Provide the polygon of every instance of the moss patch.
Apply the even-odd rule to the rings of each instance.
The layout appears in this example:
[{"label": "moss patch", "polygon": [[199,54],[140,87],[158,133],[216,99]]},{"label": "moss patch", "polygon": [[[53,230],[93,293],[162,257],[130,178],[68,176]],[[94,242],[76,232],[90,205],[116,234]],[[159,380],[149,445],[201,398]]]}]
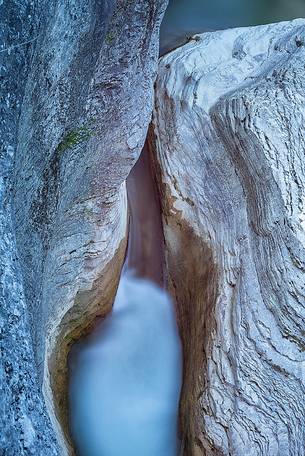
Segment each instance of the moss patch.
[{"label": "moss patch", "polygon": [[107,32],[105,39],[106,43],[110,45],[113,41],[114,40],[114,36],[110,31],[108,34]]},{"label": "moss patch", "polygon": [[67,133],[59,144],[57,148],[58,151],[62,153],[63,152],[68,149],[72,148],[80,144],[81,144],[91,138],[94,134],[92,130],[85,126],[81,126],[72,130]]}]

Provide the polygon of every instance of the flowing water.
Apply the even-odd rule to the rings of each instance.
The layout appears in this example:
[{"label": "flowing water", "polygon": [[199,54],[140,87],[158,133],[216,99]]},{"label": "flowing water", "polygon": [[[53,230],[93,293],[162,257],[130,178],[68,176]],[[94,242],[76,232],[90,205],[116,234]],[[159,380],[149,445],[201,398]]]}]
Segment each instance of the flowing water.
[{"label": "flowing water", "polygon": [[178,447],[177,432],[177,414],[180,390],[181,373],[180,362],[180,347],[172,302],[164,291],[149,280],[136,278],[126,271],[121,278],[112,313],[105,320],[86,341],[74,346],[70,362],[70,370],[73,375],[70,385],[71,405],[70,409],[72,433],[80,455],[89,456],[176,456]]},{"label": "flowing water", "polygon": [[[163,237],[159,204],[150,169],[148,153],[145,147],[140,159],[128,178],[128,192],[131,214],[128,253],[112,312],[87,338],[75,344],[69,356],[69,395],[71,431],[79,456],[177,456],[179,445],[177,435],[178,404],[181,385],[182,357],[173,304],[163,288]],[[305,16],[305,0],[203,0],[171,0],[161,30],[160,54],[163,54],[186,41],[193,34],[211,30],[246,25],[254,25]]]},{"label": "flowing water", "polygon": [[130,210],[130,224],[128,252],[112,312],[86,339],[74,345],[69,357],[70,381],[69,389],[70,405],[70,422],[73,439],[81,456],[176,456],[178,452],[178,436],[177,427],[182,365],[181,349],[173,303],[163,288],[163,238],[159,204],[150,169],[148,151],[144,149],[138,162],[130,174],[127,184]]}]

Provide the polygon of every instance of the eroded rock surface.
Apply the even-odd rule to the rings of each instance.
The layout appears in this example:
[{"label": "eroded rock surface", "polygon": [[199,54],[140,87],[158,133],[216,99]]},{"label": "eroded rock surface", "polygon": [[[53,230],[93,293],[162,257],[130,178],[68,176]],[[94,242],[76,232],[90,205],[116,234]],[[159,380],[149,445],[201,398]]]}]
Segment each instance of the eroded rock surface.
[{"label": "eroded rock surface", "polygon": [[[1,47],[1,158],[3,162],[3,196],[5,216],[2,220],[1,248],[5,270],[2,280],[2,295],[5,305],[1,307],[2,348],[1,391],[4,410],[10,418],[1,424],[1,451],[8,455],[35,454],[66,454],[65,444],[57,422],[58,417],[65,423],[66,354],[73,337],[79,337],[95,315],[103,315],[110,309],[125,251],[126,219],[126,194],[124,182],[143,146],[151,113],[158,52],[158,29],[167,1],[66,1],[0,2],[3,39]],[[47,404],[45,409],[41,391],[42,382]],[[54,428],[60,441],[60,450],[55,441]],[[51,426],[46,409],[53,422]],[[56,399],[54,404],[51,385]]]},{"label": "eroded rock surface", "polygon": [[284,456],[305,455],[304,336],[305,277],[304,233],[305,203],[304,127],[305,115],[304,94],[305,20],[297,20],[292,22],[197,35],[191,42],[161,59],[156,88],[156,101],[150,145],[158,155],[157,168],[162,195],[164,226],[167,249],[167,261],[172,290],[176,297],[185,358],[185,377],[181,408],[181,422],[185,455]]}]

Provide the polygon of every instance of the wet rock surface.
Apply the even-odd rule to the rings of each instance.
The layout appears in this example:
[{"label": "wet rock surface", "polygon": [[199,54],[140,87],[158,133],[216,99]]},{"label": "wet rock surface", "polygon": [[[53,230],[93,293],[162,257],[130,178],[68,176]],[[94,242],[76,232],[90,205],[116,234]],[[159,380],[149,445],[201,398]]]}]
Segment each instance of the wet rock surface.
[{"label": "wet rock surface", "polygon": [[176,298],[185,359],[184,386],[181,401],[181,420],[184,454],[191,455],[279,456],[304,455],[304,291],[305,287],[304,222],[305,193],[304,142],[304,55],[305,21],[297,20],[293,22],[209,33],[194,37],[192,41],[161,59],[156,87],[156,101],[150,140],[152,152],[157,154],[156,166],[161,194],[168,270],[172,291]]}]

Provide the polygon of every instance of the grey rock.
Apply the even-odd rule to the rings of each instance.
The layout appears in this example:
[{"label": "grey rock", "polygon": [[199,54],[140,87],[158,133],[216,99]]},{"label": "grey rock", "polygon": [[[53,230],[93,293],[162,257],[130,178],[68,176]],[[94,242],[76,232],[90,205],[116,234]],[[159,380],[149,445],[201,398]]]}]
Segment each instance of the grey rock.
[{"label": "grey rock", "polygon": [[[59,424],[61,408],[66,407],[54,399],[57,378],[52,370],[59,370],[62,382],[65,376],[65,357],[71,341],[70,332],[87,324],[95,313],[104,313],[114,293],[119,269],[123,260],[127,218],[125,179],[138,157],[144,142],[151,115],[158,54],[158,30],[166,4],[166,0],[146,1],[53,1],[5,1],[0,5],[1,29],[0,69],[1,85],[1,242],[1,390],[1,426],[0,453],[10,455],[35,454],[40,455],[65,454],[68,449]],[[112,275],[104,270],[113,258]],[[63,351],[61,358],[58,352],[62,343]]]}]

